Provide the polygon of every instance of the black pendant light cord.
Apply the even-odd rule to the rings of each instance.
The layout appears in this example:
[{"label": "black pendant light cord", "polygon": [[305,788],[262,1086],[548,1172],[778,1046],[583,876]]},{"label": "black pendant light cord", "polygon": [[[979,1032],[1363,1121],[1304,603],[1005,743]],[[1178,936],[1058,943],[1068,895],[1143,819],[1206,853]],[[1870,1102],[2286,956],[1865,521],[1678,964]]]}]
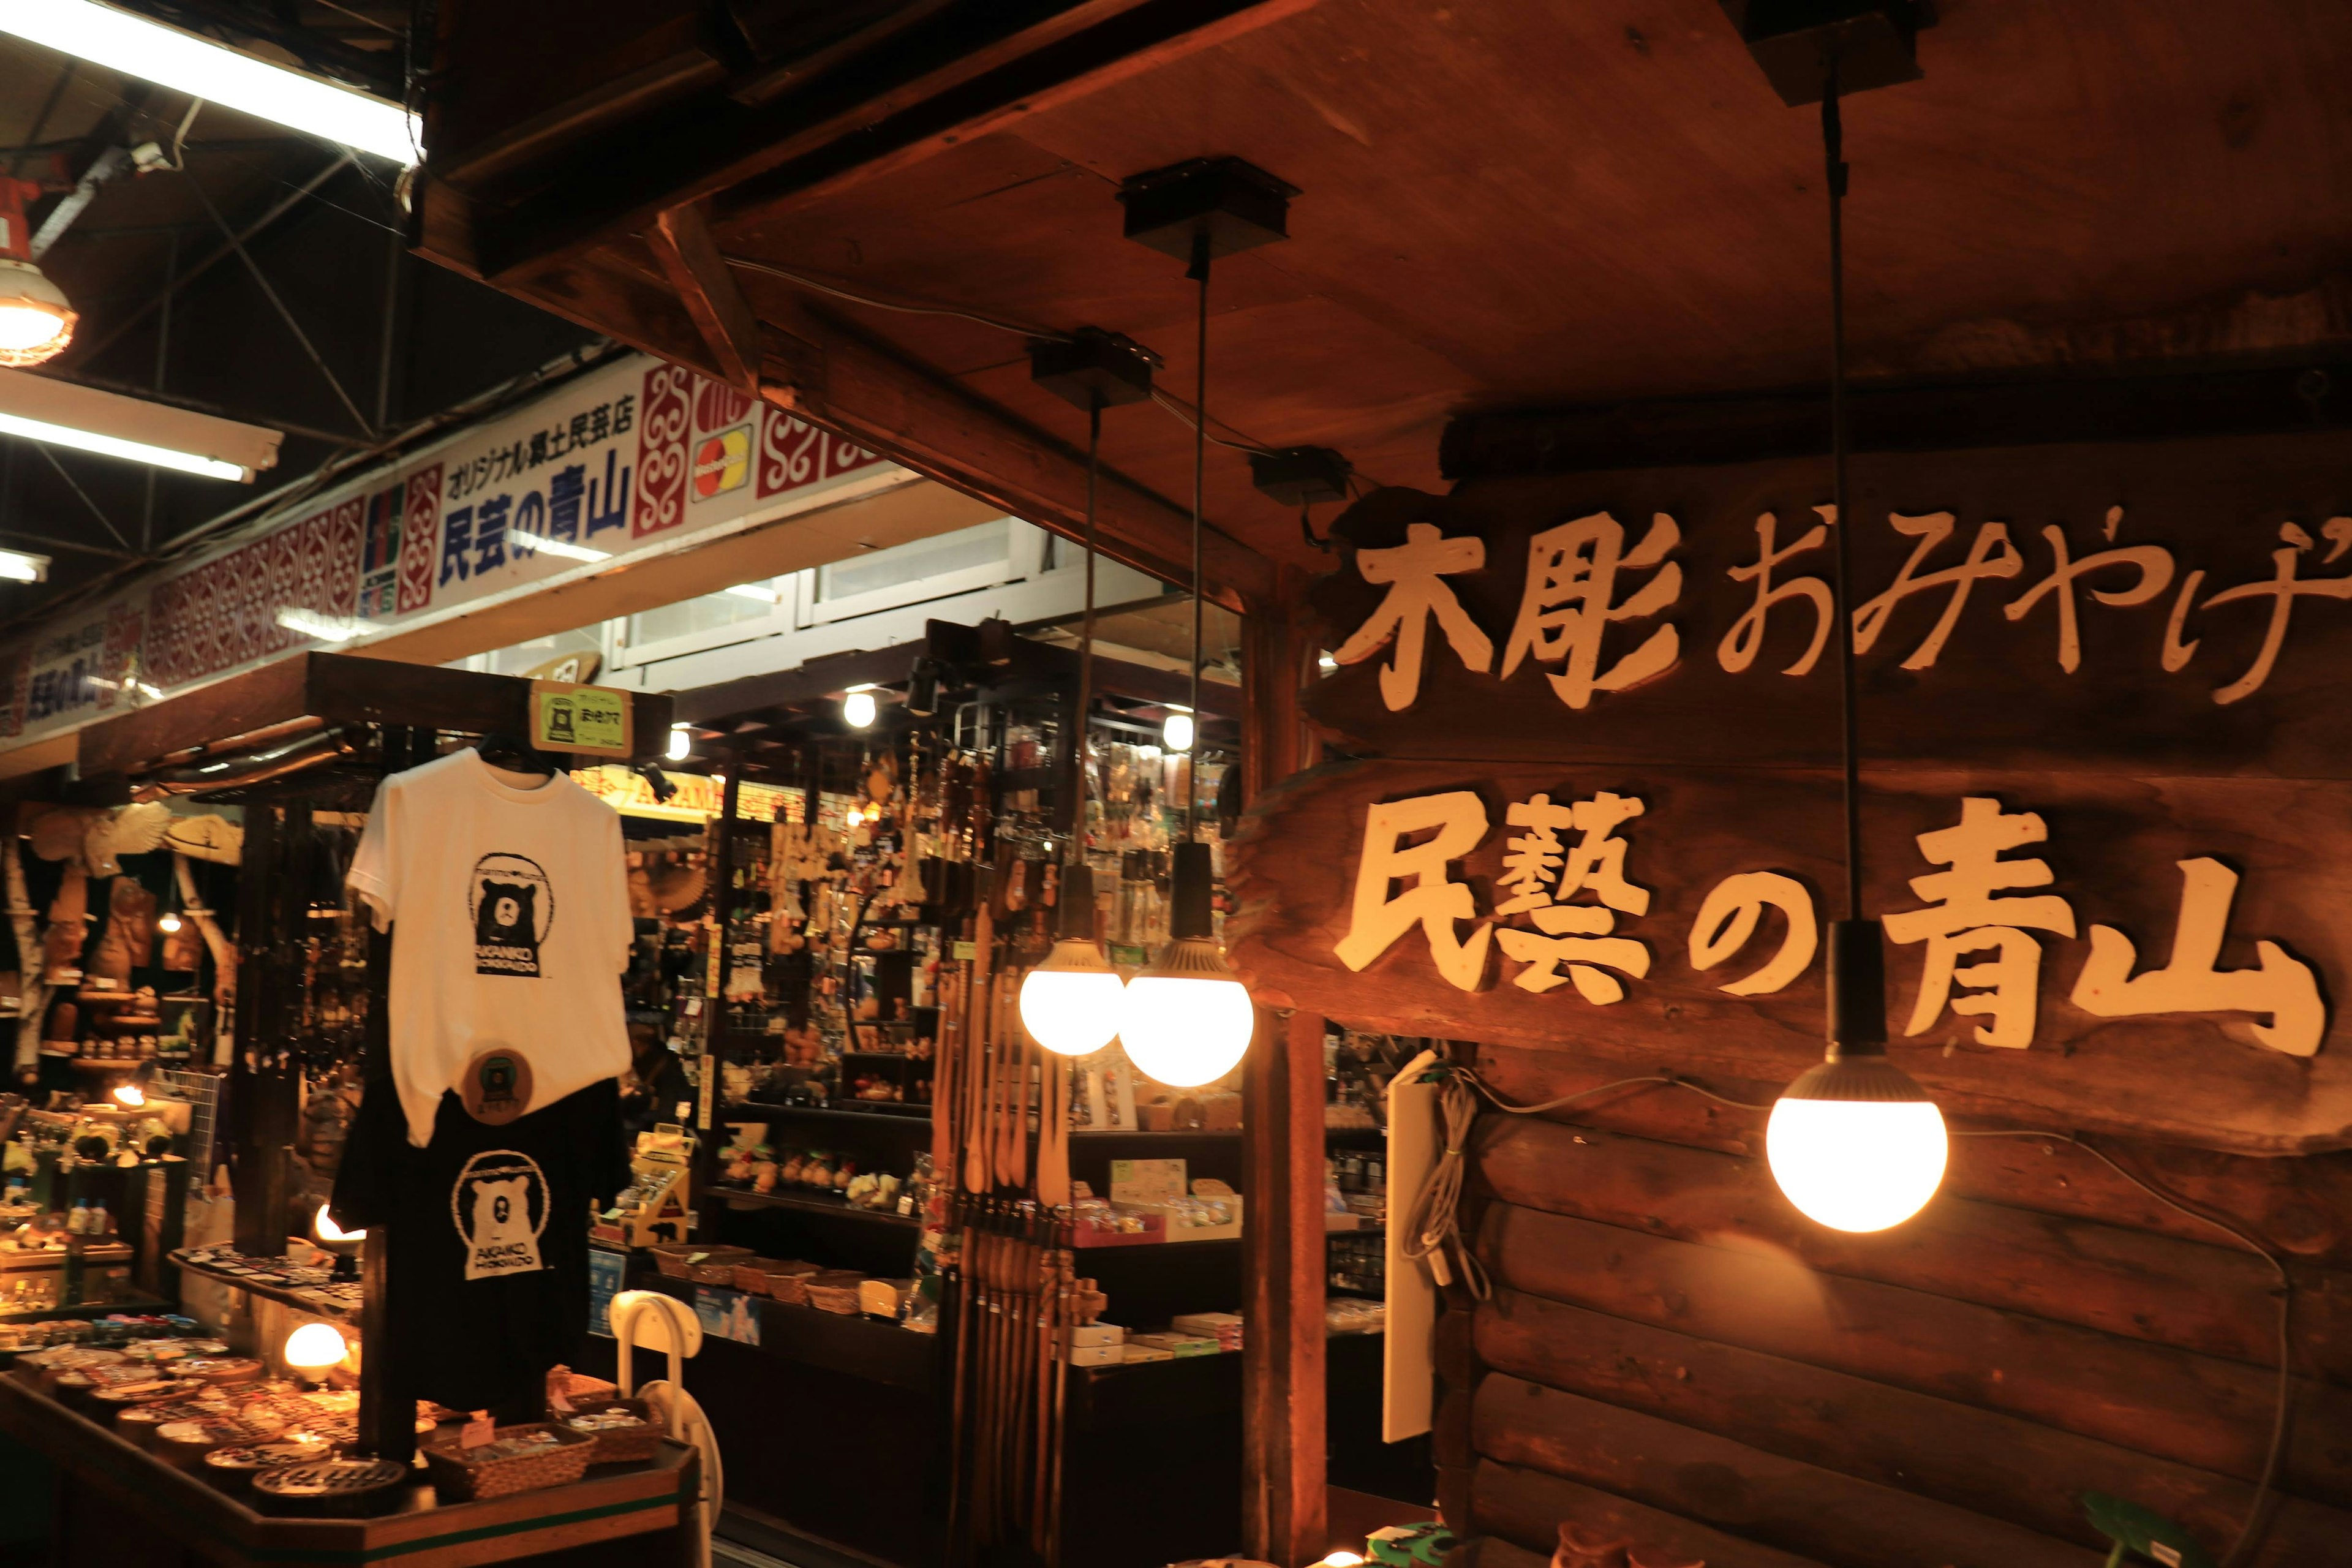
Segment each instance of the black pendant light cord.
[{"label": "black pendant light cord", "polygon": [[1842,209],[1847,180],[1843,147],[1838,64],[1834,54],[1828,62],[1826,86],[1821,105],[1829,204],[1830,282],[1832,324],[1831,430],[1834,523],[1832,616],[1839,652],[1846,910],[1848,921],[1864,920],[1855,669],[1849,578],[1851,517],[1848,506],[1846,391]]},{"label": "black pendant light cord", "polygon": [[1190,273],[1198,282],[1196,348],[1195,447],[1192,519],[1192,638],[1190,666],[1190,699],[1192,734],[1186,775],[1185,838],[1189,844],[1197,838],[1197,786],[1202,744],[1200,694],[1203,619],[1202,596],[1203,574],[1202,550],[1206,427],[1208,422],[1206,396],[1210,265],[1210,242],[1205,232],[1196,239]]},{"label": "black pendant light cord", "polygon": [[1103,405],[1099,392],[1090,396],[1085,516],[1084,606],[1073,741],[1076,773],[1069,863],[1073,866],[1085,864],[1086,812],[1089,780],[1088,730],[1092,695],[1092,663],[1097,627],[1096,581],[1097,474]]}]

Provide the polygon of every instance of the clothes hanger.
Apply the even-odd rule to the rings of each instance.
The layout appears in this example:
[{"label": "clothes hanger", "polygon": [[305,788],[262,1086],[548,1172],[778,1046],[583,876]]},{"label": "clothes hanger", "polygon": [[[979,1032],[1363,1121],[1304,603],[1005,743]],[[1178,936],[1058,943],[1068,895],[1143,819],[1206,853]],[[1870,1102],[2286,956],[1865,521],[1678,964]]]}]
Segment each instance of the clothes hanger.
[{"label": "clothes hanger", "polygon": [[504,771],[536,774],[551,779],[556,770],[552,760],[513,733],[503,731],[489,731],[481,737],[475,749],[484,763]]}]

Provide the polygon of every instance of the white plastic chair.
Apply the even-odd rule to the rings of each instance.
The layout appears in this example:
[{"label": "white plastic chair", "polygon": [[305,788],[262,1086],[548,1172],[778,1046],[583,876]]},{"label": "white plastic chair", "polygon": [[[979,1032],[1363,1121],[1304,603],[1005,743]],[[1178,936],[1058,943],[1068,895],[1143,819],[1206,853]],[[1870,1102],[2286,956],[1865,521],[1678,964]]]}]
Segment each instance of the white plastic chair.
[{"label": "white plastic chair", "polygon": [[701,1479],[699,1563],[709,1568],[711,1537],[724,1504],[723,1468],[716,1437],[700,1406],[683,1387],[682,1359],[698,1353],[704,1335],[693,1310],[677,1299],[657,1291],[630,1290],[617,1293],[608,1307],[608,1322],[616,1340],[616,1385],[621,1397],[632,1396],[634,1354],[642,1333],[645,1349],[667,1352],[667,1378],[648,1383],[635,1392],[666,1424],[670,1439],[695,1447],[700,1455]]}]

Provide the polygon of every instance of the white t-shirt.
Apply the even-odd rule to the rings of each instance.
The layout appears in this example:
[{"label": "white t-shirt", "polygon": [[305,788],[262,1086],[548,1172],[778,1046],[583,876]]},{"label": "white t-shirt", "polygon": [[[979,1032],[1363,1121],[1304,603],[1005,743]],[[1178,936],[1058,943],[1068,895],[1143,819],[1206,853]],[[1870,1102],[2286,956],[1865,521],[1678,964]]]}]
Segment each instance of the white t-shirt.
[{"label": "white t-shirt", "polygon": [[387,778],[380,785],[349,874],[349,886],[371,905],[378,930],[396,923],[391,964],[388,1020],[392,1068],[414,1145],[429,1143],[441,1096],[483,1051],[511,1049],[530,1063],[531,1111],[630,1067],[621,984],[633,942],[622,832],[616,812],[561,774],[531,790],[509,785],[468,748]]}]

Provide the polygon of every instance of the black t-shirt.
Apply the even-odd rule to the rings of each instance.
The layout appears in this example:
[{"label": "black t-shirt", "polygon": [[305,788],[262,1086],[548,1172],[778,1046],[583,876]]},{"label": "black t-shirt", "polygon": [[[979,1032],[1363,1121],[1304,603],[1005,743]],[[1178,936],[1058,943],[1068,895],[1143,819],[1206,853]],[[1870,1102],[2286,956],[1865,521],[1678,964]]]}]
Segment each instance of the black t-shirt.
[{"label": "black t-shirt", "polygon": [[407,1393],[463,1410],[526,1407],[540,1398],[547,1368],[576,1360],[586,1323],[588,1229],[592,1206],[606,1204],[629,1179],[618,1133],[618,1082],[608,1078],[499,1127],[475,1121],[454,1091],[443,1094],[428,1146],[411,1146],[399,1100],[389,1079],[368,1085],[338,1175],[331,1210],[341,1226],[385,1226],[392,1383]]}]

